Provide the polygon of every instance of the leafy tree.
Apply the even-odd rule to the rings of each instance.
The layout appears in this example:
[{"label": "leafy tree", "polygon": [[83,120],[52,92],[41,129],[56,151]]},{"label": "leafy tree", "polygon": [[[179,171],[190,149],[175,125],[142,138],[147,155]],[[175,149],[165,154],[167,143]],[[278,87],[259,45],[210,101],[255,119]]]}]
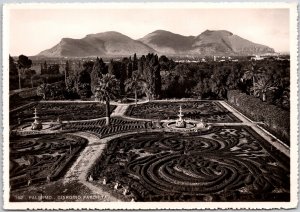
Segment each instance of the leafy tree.
[{"label": "leafy tree", "polygon": [[67,85],[67,77],[69,76],[70,72],[70,68],[69,61],[66,61],[65,65],[65,69],[64,73],[65,77],[65,85]]},{"label": "leafy tree", "polygon": [[76,76],[74,75],[70,75],[67,77],[66,86],[66,90],[67,94],[66,94],[68,98],[73,99],[77,98],[78,97],[76,85]]},{"label": "leafy tree", "polygon": [[48,74],[48,66],[46,61],[45,60],[43,64],[41,64],[41,74],[43,75],[44,74]]},{"label": "leafy tree", "polygon": [[21,76],[25,69],[27,69],[31,67],[32,63],[32,62],[28,57],[24,55],[20,55],[18,59],[18,65],[19,71],[18,69],[19,81],[19,89],[23,88],[21,86]]},{"label": "leafy tree", "polygon": [[155,99],[160,97],[161,91],[161,85],[160,66],[158,60],[158,56],[153,54],[148,54],[146,57],[146,63],[144,63],[143,75],[148,85],[149,97],[151,99]]},{"label": "leafy tree", "polygon": [[146,60],[146,58],[143,54],[138,62],[138,71],[143,77],[144,75],[144,71]]},{"label": "leafy tree", "polygon": [[81,98],[88,98],[92,95],[91,88],[91,78],[89,72],[87,70],[83,70],[78,74],[77,81],[76,85],[77,83],[76,89],[77,87],[77,92]]},{"label": "leafy tree", "polygon": [[115,76],[118,81],[119,79],[119,89],[120,95],[124,95],[125,91],[125,83],[124,85],[126,78],[127,80],[127,66],[129,62],[130,62],[128,58],[122,58],[124,59],[120,62],[121,61],[115,61],[111,60],[108,67],[108,73],[109,73]]},{"label": "leafy tree", "polygon": [[93,69],[94,65],[94,62],[92,61],[86,61],[83,63],[83,67],[85,71],[86,70],[88,73],[91,73]]},{"label": "leafy tree", "polygon": [[18,87],[18,69],[13,58],[14,57],[9,56],[9,89],[12,90],[17,89]]},{"label": "leafy tree", "polygon": [[18,70],[14,60],[13,57],[12,58],[9,54],[9,75],[12,76],[17,76],[18,74]]},{"label": "leafy tree", "polygon": [[200,99],[204,98],[203,97],[204,92],[205,94],[205,86],[203,81],[201,79],[197,84],[197,85],[192,88],[192,93],[197,97]]},{"label": "leafy tree", "polygon": [[98,85],[95,90],[95,98],[101,101],[105,101],[106,105],[106,125],[110,125],[110,100],[116,98],[117,95],[118,81],[114,75],[107,73],[109,74],[104,74],[99,81]]},{"label": "leafy tree", "polygon": [[107,73],[107,67],[105,63],[103,61],[101,57],[100,59],[97,57],[95,62],[94,63],[90,76],[91,76],[91,90],[94,95],[95,93],[95,89],[98,85],[98,83],[102,75]]},{"label": "leafy tree", "polygon": [[133,66],[132,62],[128,62],[130,63],[127,63],[126,68],[126,78],[130,78],[132,75],[133,70]]},{"label": "leafy tree", "polygon": [[136,53],[135,53],[133,58],[132,67],[133,72],[134,71],[138,70],[138,61]]}]

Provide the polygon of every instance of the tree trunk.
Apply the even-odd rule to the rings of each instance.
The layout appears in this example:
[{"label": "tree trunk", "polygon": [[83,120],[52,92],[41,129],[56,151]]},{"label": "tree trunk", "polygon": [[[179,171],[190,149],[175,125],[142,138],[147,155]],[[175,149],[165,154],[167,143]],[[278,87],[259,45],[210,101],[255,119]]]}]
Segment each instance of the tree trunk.
[{"label": "tree trunk", "polygon": [[110,125],[110,102],[108,98],[106,98],[106,125]]},{"label": "tree trunk", "polygon": [[19,80],[19,88],[21,91],[21,72],[19,68],[18,72]]},{"label": "tree trunk", "polygon": [[33,89],[33,80],[31,76],[31,86]]},{"label": "tree trunk", "polygon": [[253,75],[252,79],[253,83],[252,81],[253,93],[254,96],[255,90],[254,92],[255,84],[255,76]]},{"label": "tree trunk", "polygon": [[65,85],[67,85],[67,71],[65,69]]},{"label": "tree trunk", "polygon": [[135,89],[135,106],[137,106],[137,89]]}]

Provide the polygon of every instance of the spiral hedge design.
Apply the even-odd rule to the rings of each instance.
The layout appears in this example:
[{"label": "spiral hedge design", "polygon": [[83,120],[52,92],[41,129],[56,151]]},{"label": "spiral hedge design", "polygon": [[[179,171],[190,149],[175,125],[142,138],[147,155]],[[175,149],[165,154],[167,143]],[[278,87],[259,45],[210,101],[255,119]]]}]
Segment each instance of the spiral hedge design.
[{"label": "spiral hedge design", "polygon": [[66,166],[75,158],[77,153],[87,144],[87,140],[80,137],[68,134],[59,134],[53,135],[18,137],[20,138],[15,137],[10,139],[10,185],[12,189],[18,188],[39,182],[52,181],[61,177],[66,170]]},{"label": "spiral hedge design", "polygon": [[95,166],[92,171],[93,179],[107,178],[110,183],[119,182],[125,186],[129,186],[132,193],[138,201],[289,201],[289,158],[274,149],[262,138],[249,128],[245,127],[222,127],[207,135],[168,133],[143,133],[121,137],[111,141]]},{"label": "spiral hedge design", "polygon": [[223,107],[222,105],[217,102],[209,101],[190,101],[188,102],[149,102],[144,104],[140,104],[136,106],[132,105],[127,109],[126,115],[133,117],[139,118],[156,119],[177,119],[178,111],[181,104],[183,110],[184,118],[199,119],[204,119],[208,122],[217,122],[221,123],[228,122],[242,122],[230,112]]}]

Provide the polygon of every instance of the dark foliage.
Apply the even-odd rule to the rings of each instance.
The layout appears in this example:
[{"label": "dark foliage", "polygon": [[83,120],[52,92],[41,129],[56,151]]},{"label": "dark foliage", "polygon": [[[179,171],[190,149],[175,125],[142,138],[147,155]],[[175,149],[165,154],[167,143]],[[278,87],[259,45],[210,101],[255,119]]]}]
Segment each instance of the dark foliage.
[{"label": "dark foliage", "polygon": [[235,90],[228,92],[228,100],[231,104],[239,109],[243,113],[255,121],[262,122],[264,123],[263,127],[265,127],[272,132],[278,137],[284,141],[289,145],[290,139],[290,116],[289,111],[286,111],[278,107],[262,102],[257,98]]}]

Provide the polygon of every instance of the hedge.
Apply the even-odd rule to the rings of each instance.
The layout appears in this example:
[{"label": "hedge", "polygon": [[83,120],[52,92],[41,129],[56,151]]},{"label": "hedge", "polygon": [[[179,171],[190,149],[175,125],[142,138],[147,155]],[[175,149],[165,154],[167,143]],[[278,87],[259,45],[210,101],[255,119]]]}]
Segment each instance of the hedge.
[{"label": "hedge", "polygon": [[266,124],[262,126],[265,128],[287,144],[289,145],[290,141],[290,115],[289,111],[286,111],[274,105],[271,105],[265,102],[263,102],[259,99],[253,96],[251,96],[236,90],[230,90],[227,97],[230,104],[237,108],[244,114],[253,120],[259,122],[263,122]]}]

